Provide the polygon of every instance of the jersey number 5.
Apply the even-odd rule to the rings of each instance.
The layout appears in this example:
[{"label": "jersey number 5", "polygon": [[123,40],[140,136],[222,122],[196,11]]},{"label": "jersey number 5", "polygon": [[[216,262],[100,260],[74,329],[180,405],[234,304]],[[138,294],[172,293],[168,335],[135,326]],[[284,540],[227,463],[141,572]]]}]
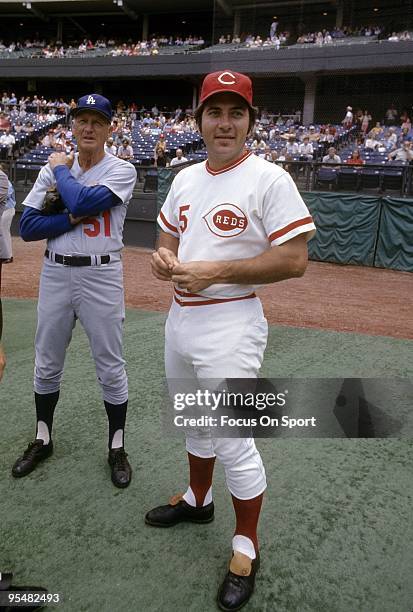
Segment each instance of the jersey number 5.
[{"label": "jersey number 5", "polygon": [[190,205],[179,206],[179,217],[181,233],[185,233],[183,232],[187,229],[188,223],[188,219],[185,213],[190,207]]},{"label": "jersey number 5", "polygon": [[101,223],[101,219],[103,219],[103,233],[105,237],[110,237],[111,235],[110,214],[110,210],[106,210],[102,213],[102,217],[88,217],[82,221],[83,225],[93,226],[92,228],[88,227],[84,227],[84,234],[90,237],[96,237],[100,235],[102,230]]}]

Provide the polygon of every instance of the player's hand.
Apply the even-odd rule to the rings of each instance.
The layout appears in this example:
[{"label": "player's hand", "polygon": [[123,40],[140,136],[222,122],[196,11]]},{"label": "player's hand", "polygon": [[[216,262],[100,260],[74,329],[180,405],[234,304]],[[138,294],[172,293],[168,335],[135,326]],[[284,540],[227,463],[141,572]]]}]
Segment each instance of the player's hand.
[{"label": "player's hand", "polygon": [[72,225],[76,225],[83,221],[83,220],[87,218],[87,216],[74,217],[70,212],[69,214],[69,218],[70,222]]},{"label": "player's hand", "polygon": [[74,160],[74,152],[72,152],[67,156],[65,152],[56,152],[49,155],[48,162],[52,170],[56,167],[60,165],[65,165],[71,168],[73,164]]},{"label": "player's hand", "polygon": [[151,265],[153,275],[160,280],[171,281],[172,271],[175,265],[179,265],[179,261],[174,252],[164,247],[160,247],[159,249],[152,254]]},{"label": "player's hand", "polygon": [[0,346],[0,381],[1,381],[6,364],[6,357],[3,349],[1,343]]},{"label": "player's hand", "polygon": [[186,289],[190,292],[197,292],[204,289],[217,282],[216,280],[218,273],[218,262],[200,261],[178,264],[173,267],[172,274],[172,281],[181,287]]}]

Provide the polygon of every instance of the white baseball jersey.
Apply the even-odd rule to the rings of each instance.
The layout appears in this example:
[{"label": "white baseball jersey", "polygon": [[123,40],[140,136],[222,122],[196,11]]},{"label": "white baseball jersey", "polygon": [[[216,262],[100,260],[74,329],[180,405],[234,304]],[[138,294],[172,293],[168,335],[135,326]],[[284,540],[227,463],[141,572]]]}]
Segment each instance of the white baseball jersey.
[{"label": "white baseball jersey", "polygon": [[[137,175],[133,165],[112,155],[106,153],[102,160],[87,171],[83,171],[78,162],[78,155],[76,154],[71,173],[78,182],[86,186],[92,186],[99,185],[108,187],[113,193],[121,199],[122,203],[107,210],[78,224],[70,231],[48,241],[48,248],[56,253],[68,255],[73,254],[106,254],[122,250],[123,244],[123,226],[128,203],[131,198]],[[56,181],[52,170],[48,164],[40,170],[35,184],[23,203],[26,206],[41,210],[47,189],[56,185]]]},{"label": "white baseball jersey", "polygon": [[[196,164],[183,170],[175,177],[168,195],[158,217],[158,223],[163,230],[179,239],[178,258],[182,263],[201,260],[215,261],[245,259],[259,255],[274,246],[280,245],[301,233],[307,233],[308,240],[315,232],[315,226],[307,208],[289,174],[280,167],[247,152],[237,161],[218,171],[211,170],[207,162]],[[241,298],[252,294],[258,286],[230,284],[214,284],[195,295],[175,287],[176,298],[187,302],[209,299]]]}]

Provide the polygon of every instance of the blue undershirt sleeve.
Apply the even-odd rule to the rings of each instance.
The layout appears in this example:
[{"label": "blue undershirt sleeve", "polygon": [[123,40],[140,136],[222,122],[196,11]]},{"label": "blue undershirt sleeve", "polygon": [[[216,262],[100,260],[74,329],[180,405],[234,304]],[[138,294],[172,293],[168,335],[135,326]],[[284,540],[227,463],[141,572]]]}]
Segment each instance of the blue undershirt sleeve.
[{"label": "blue undershirt sleeve", "polygon": [[93,216],[122,203],[122,200],[117,196],[107,187],[103,185],[89,186],[81,185],[72,175],[69,168],[64,165],[58,165],[53,170],[57,185],[57,188],[66,207],[75,217],[86,216]]},{"label": "blue undershirt sleeve", "polygon": [[24,241],[35,241],[45,239],[53,238],[72,230],[75,226],[70,223],[69,214],[65,213],[53,215],[44,215],[37,209],[30,207],[25,207],[20,222],[20,235]]}]

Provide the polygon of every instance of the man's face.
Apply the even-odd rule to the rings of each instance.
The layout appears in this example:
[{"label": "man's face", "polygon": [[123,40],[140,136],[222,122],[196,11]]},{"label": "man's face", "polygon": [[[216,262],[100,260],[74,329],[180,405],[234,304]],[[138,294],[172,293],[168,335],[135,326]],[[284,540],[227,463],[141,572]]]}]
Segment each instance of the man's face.
[{"label": "man's face", "polygon": [[206,101],[204,109],[202,113],[202,135],[207,148],[208,156],[210,160],[215,160],[222,163],[228,163],[240,157],[244,148],[249,126],[249,114],[248,107],[241,97],[236,94],[230,93],[220,93],[212,96]]},{"label": "man's face", "polygon": [[334,148],[330,148],[328,152],[330,157],[334,157],[335,155],[335,150]]},{"label": "man's face", "polygon": [[92,111],[83,111],[75,117],[73,125],[73,134],[77,142],[78,148],[80,152],[94,153],[102,151],[105,143],[109,136],[112,130],[110,123],[100,114]]}]

